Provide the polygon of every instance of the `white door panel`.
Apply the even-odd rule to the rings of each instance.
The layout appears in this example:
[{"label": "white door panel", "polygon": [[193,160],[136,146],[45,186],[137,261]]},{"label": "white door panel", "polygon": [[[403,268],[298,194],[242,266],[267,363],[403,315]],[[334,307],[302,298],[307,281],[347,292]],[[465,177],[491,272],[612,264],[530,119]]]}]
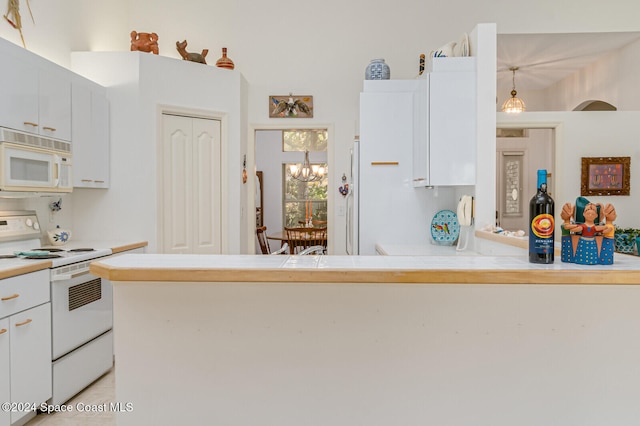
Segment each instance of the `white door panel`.
[{"label": "white door panel", "polygon": [[161,240],[164,253],[194,253],[209,254],[220,253],[221,210],[220,195],[220,141],[221,133],[220,122],[216,120],[168,115],[163,115],[164,140],[162,169],[163,183],[162,193],[163,203]]}]

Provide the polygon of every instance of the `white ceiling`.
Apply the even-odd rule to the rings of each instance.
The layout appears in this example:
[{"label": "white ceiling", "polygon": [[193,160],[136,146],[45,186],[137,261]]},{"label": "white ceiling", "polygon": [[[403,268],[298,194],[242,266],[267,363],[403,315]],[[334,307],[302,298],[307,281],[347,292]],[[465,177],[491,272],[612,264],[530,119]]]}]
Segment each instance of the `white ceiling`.
[{"label": "white ceiling", "polygon": [[561,34],[498,34],[497,39],[497,66],[498,86],[512,86],[513,73],[508,69],[513,66],[519,67],[515,77],[516,90],[538,90],[543,89],[564,78],[576,72],[587,65],[620,48],[640,38],[640,32],[620,32],[616,33],[583,33]]}]

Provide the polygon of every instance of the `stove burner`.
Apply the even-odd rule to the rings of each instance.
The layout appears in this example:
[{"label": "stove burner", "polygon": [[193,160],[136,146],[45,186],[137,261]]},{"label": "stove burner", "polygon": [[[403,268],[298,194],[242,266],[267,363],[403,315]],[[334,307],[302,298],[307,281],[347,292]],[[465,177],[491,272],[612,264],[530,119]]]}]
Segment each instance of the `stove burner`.
[{"label": "stove burner", "polygon": [[38,251],[55,252],[60,252],[65,251],[64,249],[54,248],[38,248],[37,249],[33,249],[34,251]]},{"label": "stove burner", "polygon": [[84,252],[95,251],[95,249],[91,248],[74,248],[76,249],[71,249],[67,251],[69,252]]},{"label": "stove burner", "polygon": [[8,259],[15,258],[18,256],[14,255],[0,255],[0,259]]},{"label": "stove burner", "polygon": [[50,254],[46,255],[41,255],[29,256],[23,257],[26,259],[46,259],[59,258],[63,256],[59,255],[53,254]]}]

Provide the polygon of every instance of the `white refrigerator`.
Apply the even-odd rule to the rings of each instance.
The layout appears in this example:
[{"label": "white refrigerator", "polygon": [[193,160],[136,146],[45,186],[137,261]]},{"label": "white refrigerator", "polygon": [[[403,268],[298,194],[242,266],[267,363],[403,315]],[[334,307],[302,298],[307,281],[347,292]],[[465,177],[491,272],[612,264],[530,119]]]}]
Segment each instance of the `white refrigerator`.
[{"label": "white refrigerator", "polygon": [[456,191],[472,191],[475,180],[475,105],[474,74],[470,72],[438,72],[425,79],[403,80],[370,80],[364,82],[364,89],[360,96],[360,123],[359,140],[354,143],[351,178],[352,192],[347,202],[347,250],[348,254],[376,255],[376,246],[401,245],[408,246],[433,244],[432,227],[436,214],[442,210],[455,212],[457,202]]},{"label": "white refrigerator", "polygon": [[398,80],[394,81],[365,81],[365,87],[360,97],[360,128],[359,141],[354,142],[352,176],[353,191],[348,201],[348,225],[347,244],[350,254],[376,255],[376,244],[410,244],[429,243],[428,223],[433,215],[426,217],[433,208],[433,190],[413,187],[413,166],[414,138],[426,123],[417,116],[420,110],[419,103],[424,101],[425,91],[418,88],[426,82],[419,80]]}]

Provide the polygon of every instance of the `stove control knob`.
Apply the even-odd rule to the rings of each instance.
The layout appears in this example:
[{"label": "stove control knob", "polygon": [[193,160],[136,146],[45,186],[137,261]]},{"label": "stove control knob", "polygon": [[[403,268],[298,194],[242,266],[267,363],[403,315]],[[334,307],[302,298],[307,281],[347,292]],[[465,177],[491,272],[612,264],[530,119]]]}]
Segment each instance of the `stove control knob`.
[{"label": "stove control knob", "polygon": [[33,226],[33,222],[32,219],[28,218],[27,218],[25,222],[27,226],[27,227],[31,227]]},{"label": "stove control knob", "polygon": [[40,229],[40,227],[38,222],[34,222],[33,225],[34,230],[36,230],[36,231]]}]

